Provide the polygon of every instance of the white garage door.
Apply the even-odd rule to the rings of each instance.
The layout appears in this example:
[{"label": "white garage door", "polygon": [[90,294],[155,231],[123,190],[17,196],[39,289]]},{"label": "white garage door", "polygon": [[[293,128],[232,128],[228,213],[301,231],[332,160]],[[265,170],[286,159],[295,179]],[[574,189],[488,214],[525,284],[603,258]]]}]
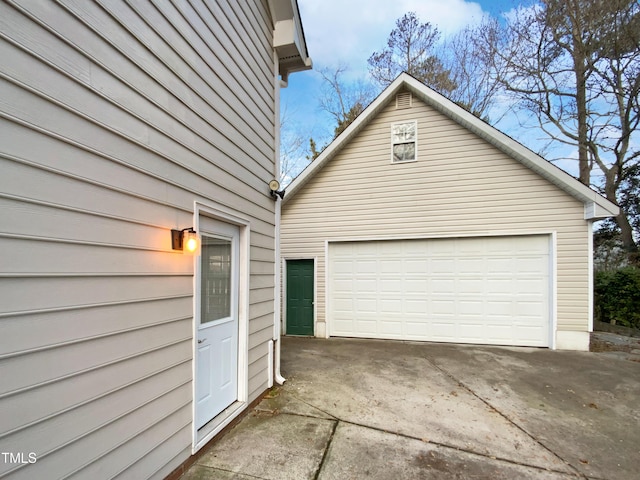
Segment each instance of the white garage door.
[{"label": "white garage door", "polygon": [[352,337],[529,346],[549,346],[550,314],[549,236],[514,236],[500,237],[329,243],[328,316],[330,335]]}]

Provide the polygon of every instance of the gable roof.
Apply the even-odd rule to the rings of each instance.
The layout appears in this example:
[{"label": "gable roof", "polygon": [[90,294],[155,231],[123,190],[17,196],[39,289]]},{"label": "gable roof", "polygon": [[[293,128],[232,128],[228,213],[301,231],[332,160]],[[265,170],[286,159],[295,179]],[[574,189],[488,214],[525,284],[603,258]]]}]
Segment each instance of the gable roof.
[{"label": "gable roof", "polygon": [[333,141],[301,174],[297,176],[287,188],[284,203],[290,201],[293,196],[346,145],[402,90],[410,91],[413,95],[460,125],[479,136],[512,158],[524,165],[583,203],[585,207],[584,217],[586,220],[607,218],[619,214],[619,207],[606,199],[590,188],[584,185],[570,175],[511,138],[425,85],[406,73],[402,73],[358,116],[354,122],[337,137]]}]

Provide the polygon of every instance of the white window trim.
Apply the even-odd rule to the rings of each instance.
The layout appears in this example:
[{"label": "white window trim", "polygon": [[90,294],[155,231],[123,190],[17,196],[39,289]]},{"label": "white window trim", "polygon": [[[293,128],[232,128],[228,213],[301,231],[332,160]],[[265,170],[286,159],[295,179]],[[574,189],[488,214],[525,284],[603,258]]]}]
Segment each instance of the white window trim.
[{"label": "white window trim", "polygon": [[[391,124],[390,131],[390,162],[393,164],[403,164],[416,162],[418,159],[418,124],[417,120],[405,120],[407,121],[396,122]],[[395,161],[393,149],[395,144],[393,139],[394,131],[394,127],[405,124],[408,124],[411,123],[414,125],[415,137],[414,142],[414,153],[415,151],[414,159],[410,160],[405,160]],[[408,143],[406,142],[400,142],[403,143]]]}]

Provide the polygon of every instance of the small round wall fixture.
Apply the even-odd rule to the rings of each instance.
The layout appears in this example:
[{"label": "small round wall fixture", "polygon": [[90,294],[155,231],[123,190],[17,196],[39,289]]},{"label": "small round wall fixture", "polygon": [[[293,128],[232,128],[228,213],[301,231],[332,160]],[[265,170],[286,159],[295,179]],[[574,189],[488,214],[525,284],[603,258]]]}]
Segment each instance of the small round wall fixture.
[{"label": "small round wall fixture", "polygon": [[269,182],[270,193],[271,195],[274,199],[278,196],[282,199],[284,198],[285,192],[284,190],[280,190],[280,184],[278,180],[274,179]]}]

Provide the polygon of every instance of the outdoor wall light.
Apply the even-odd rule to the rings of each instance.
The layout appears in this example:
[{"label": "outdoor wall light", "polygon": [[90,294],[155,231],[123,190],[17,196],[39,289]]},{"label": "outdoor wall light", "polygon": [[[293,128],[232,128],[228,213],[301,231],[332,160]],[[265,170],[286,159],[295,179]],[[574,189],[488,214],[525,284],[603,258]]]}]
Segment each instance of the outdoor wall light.
[{"label": "outdoor wall light", "polygon": [[189,227],[181,230],[173,229],[171,231],[171,242],[173,250],[180,250],[186,253],[194,253],[197,251],[199,242],[197,234],[193,227]]},{"label": "outdoor wall light", "polygon": [[285,194],[285,190],[280,190],[280,183],[276,180],[275,179],[269,182],[270,193],[271,195],[275,200],[276,196],[278,196],[282,199],[283,199]]}]

